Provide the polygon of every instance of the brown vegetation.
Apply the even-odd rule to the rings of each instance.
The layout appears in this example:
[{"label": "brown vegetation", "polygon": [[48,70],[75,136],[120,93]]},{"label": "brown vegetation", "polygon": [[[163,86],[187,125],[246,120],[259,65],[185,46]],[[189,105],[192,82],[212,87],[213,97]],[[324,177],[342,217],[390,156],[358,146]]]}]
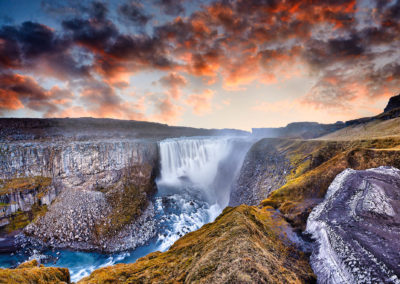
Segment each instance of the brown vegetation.
[{"label": "brown vegetation", "polygon": [[0,180],[0,195],[2,195],[10,193],[17,191],[21,191],[37,189],[41,192],[47,189],[51,184],[52,179],[47,177],[40,176],[37,176],[33,177],[22,177],[4,180]]},{"label": "brown vegetation", "polygon": [[0,283],[16,284],[31,283],[36,283],[40,284],[49,283],[70,283],[70,275],[68,269],[66,268],[45,267],[42,265],[39,266],[38,262],[35,260],[31,260],[33,261],[26,262],[22,264],[15,269],[0,269]]},{"label": "brown vegetation", "polygon": [[105,236],[111,236],[119,232],[123,228],[137,219],[148,205],[149,198],[155,193],[156,189],[154,182],[154,178],[150,177],[154,174],[154,169],[148,164],[144,164],[141,166],[136,166],[128,168],[126,174],[118,184],[106,189],[101,189],[105,194],[108,203],[112,209],[106,218],[106,222],[99,223],[96,227],[96,233],[99,239]]},{"label": "brown vegetation", "polygon": [[392,138],[385,138],[383,139],[357,140],[345,141],[298,141],[287,142],[283,141],[279,149],[285,152],[287,156],[292,162],[292,168],[291,172],[287,177],[287,182],[285,185],[271,193],[268,198],[262,202],[262,206],[272,206],[280,210],[291,223],[294,227],[304,230],[307,218],[310,212],[315,205],[319,203],[324,196],[330,184],[337,175],[346,168],[360,169],[364,169],[382,166],[389,166],[400,167],[400,139]]},{"label": "brown vegetation", "polygon": [[132,264],[121,264],[96,270],[90,276],[83,279],[78,283],[181,283],[186,282],[211,283],[309,283],[316,280],[304,254],[287,244],[288,240],[284,237],[283,226],[288,224],[271,208],[259,209],[244,205],[235,208],[229,207],[212,223],[205,225],[200,229],[186,235],[180,239],[167,251],[163,253],[158,252],[152,253]]}]

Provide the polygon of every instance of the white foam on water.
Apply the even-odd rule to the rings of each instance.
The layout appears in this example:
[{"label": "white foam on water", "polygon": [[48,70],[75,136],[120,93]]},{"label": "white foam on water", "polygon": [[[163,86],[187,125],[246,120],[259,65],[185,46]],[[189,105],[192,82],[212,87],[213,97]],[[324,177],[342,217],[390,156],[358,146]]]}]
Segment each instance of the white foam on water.
[{"label": "white foam on water", "polygon": [[169,227],[159,234],[158,240],[160,250],[165,251],[177,240],[185,234],[198,229],[205,224],[213,221],[228,204],[232,184],[241,166],[250,143],[238,143],[239,138],[226,137],[184,138],[167,139],[160,142],[161,174],[157,181],[157,185],[161,195],[168,198],[176,207],[176,211],[163,212],[164,208],[161,197],[156,203],[155,207],[161,215],[166,215],[165,223],[169,223]]}]

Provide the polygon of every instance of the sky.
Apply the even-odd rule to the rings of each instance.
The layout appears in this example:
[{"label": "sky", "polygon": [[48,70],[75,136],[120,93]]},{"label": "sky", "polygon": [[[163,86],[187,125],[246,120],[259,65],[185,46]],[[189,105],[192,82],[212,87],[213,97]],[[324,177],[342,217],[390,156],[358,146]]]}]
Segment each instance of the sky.
[{"label": "sky", "polygon": [[211,1],[177,0],[92,1],[78,0],[51,1],[29,0],[0,0],[0,117],[100,117],[152,121],[176,125],[211,128],[234,128],[248,130],[254,127],[279,127],[295,121],[313,121],[331,123],[381,113],[389,97],[400,93],[400,1],[284,0],[223,0]]}]

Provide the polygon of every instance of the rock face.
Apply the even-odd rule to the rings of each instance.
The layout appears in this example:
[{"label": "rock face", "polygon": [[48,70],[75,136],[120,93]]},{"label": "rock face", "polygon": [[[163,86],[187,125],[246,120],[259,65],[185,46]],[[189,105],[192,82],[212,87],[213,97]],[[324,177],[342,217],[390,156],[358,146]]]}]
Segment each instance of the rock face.
[{"label": "rock face", "polygon": [[[38,176],[51,179],[51,188],[41,199],[42,204],[50,204],[57,195],[57,200],[53,202],[45,216],[39,217],[24,230],[29,236],[38,238],[47,244],[56,247],[67,247],[83,249],[96,249],[111,251],[133,248],[153,236],[154,223],[144,224],[145,220],[149,220],[152,213],[151,209],[146,210],[150,198],[155,192],[154,178],[158,170],[158,148],[155,140],[130,140],[120,141],[108,140],[86,141],[67,141],[63,140],[52,142],[13,142],[0,144],[0,179],[9,180],[16,177],[22,179]],[[18,190],[19,198],[23,200],[34,200],[28,204],[36,200],[29,191]],[[125,233],[129,226],[135,229],[133,235]],[[133,240],[127,245],[122,235]],[[143,228],[143,230],[138,230],[138,223]],[[144,217],[140,218],[143,213]]]},{"label": "rock face", "polygon": [[331,184],[326,195],[324,202],[314,208],[307,221],[307,230],[318,242],[320,248],[311,256],[311,263],[320,283],[400,283],[400,253],[400,170],[388,167],[380,167],[374,169],[359,171],[348,169],[339,174]]},{"label": "rock face", "polygon": [[305,255],[296,249],[287,237],[285,229],[289,226],[278,213],[271,208],[260,209],[253,207],[242,205],[235,208],[229,207],[212,223],[205,225],[200,229],[186,235],[177,241],[168,251],[163,253],[157,252],[148,255],[131,264],[120,264],[95,270],[90,276],[83,279],[78,283],[313,283],[315,278]]},{"label": "rock face", "polygon": [[384,112],[388,112],[394,109],[400,108],[400,93],[399,95],[391,97],[387,105],[384,110]]},{"label": "rock face", "polygon": [[285,177],[290,171],[290,163],[283,153],[280,152],[275,148],[274,143],[269,140],[261,140],[253,145],[247,153],[238,177],[232,188],[230,199],[230,206],[236,206],[241,204],[256,205],[266,198],[271,191],[280,187],[286,183]]},{"label": "rock face", "polygon": [[28,178],[13,178],[1,181],[0,182],[0,228],[4,228],[8,231],[19,229],[35,218],[36,213],[45,210],[46,206],[50,205],[57,195],[57,191],[52,183],[52,179],[39,176]]},{"label": "rock face", "polygon": [[120,179],[122,170],[131,165],[137,165],[147,163],[153,166],[157,164],[157,146],[156,142],[144,140],[128,140],[124,141],[102,140],[97,141],[91,141],[79,142],[75,141],[45,142],[26,142],[0,143],[0,179],[8,179],[14,177],[27,177],[38,176],[51,177],[61,182],[64,187],[78,187],[91,190],[102,187],[106,187]]}]

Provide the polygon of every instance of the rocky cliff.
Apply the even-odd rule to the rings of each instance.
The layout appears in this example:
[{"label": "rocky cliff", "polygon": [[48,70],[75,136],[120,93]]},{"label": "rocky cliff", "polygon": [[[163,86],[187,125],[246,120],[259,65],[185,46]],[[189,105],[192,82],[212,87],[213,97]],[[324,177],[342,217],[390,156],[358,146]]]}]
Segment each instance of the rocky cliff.
[{"label": "rocky cliff", "polygon": [[307,230],[317,241],[320,247],[312,254],[311,263],[320,283],[400,283],[400,252],[400,233],[399,229],[400,219],[400,170],[388,167],[381,167],[362,171],[348,169],[339,174],[329,187],[324,201],[312,210],[307,223]]},{"label": "rocky cliff", "polygon": [[[47,180],[48,184],[46,189],[40,186],[34,186],[29,190],[14,185],[12,193],[4,191],[0,198],[9,202],[11,207],[20,211],[32,212],[32,206],[48,205],[55,199],[44,216],[39,216],[25,229],[25,233],[41,240],[46,244],[57,247],[68,247],[84,249],[99,249],[109,251],[132,248],[148,239],[154,232],[154,224],[144,221],[151,219],[152,209],[146,209],[150,198],[155,191],[154,178],[158,169],[158,150],[156,140],[134,140],[121,141],[111,140],[38,142],[40,141],[0,143],[0,177],[8,188],[19,180],[35,177]],[[130,236],[123,232],[127,225],[135,228],[140,225],[144,228],[142,234],[135,230],[136,235]],[[2,218],[9,218],[14,212],[6,210]],[[135,239],[128,246],[122,236]]]},{"label": "rocky cliff", "polygon": [[278,150],[277,147],[281,141],[277,139],[263,139],[254,144],[247,153],[237,179],[233,184],[230,199],[230,206],[236,206],[241,204],[254,205],[258,204],[272,191],[280,187],[286,183],[286,177],[289,173],[291,168],[290,162],[284,153]]},{"label": "rocky cliff", "polygon": [[231,205],[242,204],[255,205],[259,203],[279,209],[290,223],[297,229],[304,231],[307,218],[313,207],[322,201],[328,187],[338,173],[347,168],[358,169],[364,169],[381,166],[391,166],[400,167],[400,140],[396,138],[388,138],[364,140],[338,141],[280,139],[265,138],[254,144],[248,152],[237,181],[233,187],[231,197]]},{"label": "rocky cliff", "polygon": [[396,109],[400,108],[400,95],[395,96],[391,97],[387,105],[384,110],[384,112],[388,112],[393,110]]},{"label": "rocky cliff", "polygon": [[20,229],[27,225],[30,221],[34,220],[38,215],[42,214],[55,198],[57,194],[57,190],[52,183],[52,179],[35,175],[34,177],[27,177],[6,179],[0,180],[0,226],[5,232],[9,232]]}]

